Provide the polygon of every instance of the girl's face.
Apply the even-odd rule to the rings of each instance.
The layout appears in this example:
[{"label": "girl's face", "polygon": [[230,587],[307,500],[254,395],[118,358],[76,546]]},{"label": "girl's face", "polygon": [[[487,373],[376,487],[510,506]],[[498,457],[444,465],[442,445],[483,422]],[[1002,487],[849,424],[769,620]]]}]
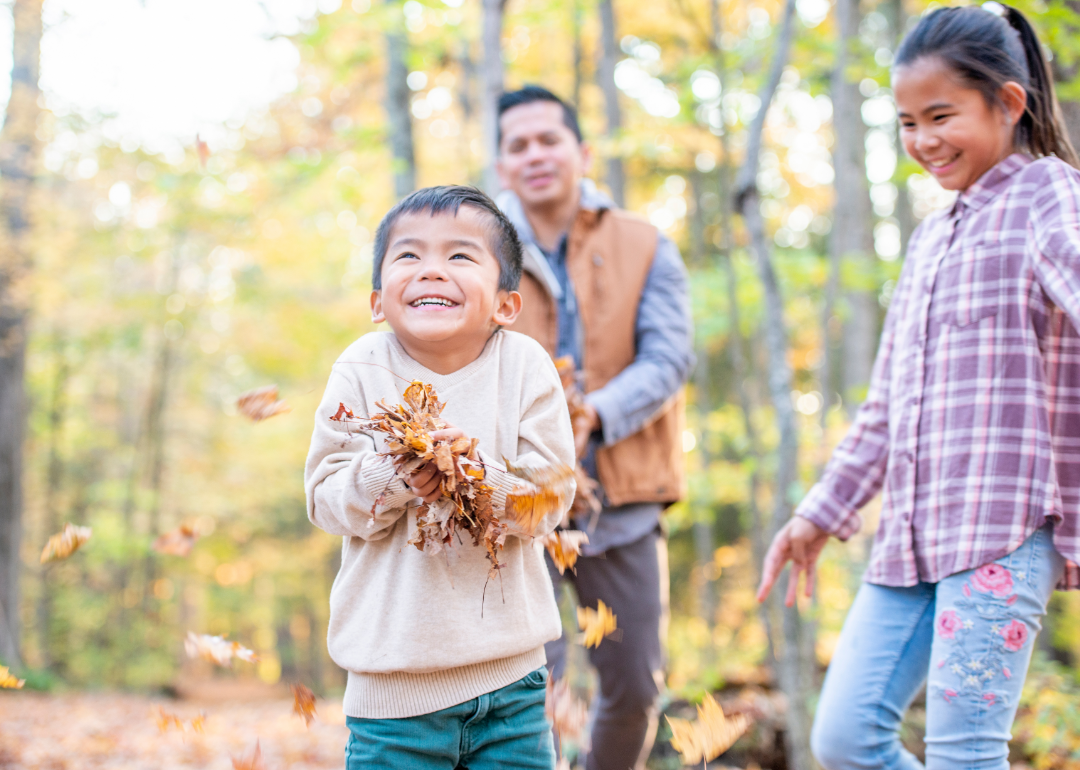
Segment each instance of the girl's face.
[{"label": "girl's face", "polygon": [[1008,82],[998,91],[999,104],[989,104],[981,92],[962,83],[952,70],[938,57],[924,57],[895,69],[891,80],[901,128],[901,136],[906,152],[947,190],[965,190],[996,164],[1014,151],[1014,128],[1026,108],[1026,92],[1018,83]]}]

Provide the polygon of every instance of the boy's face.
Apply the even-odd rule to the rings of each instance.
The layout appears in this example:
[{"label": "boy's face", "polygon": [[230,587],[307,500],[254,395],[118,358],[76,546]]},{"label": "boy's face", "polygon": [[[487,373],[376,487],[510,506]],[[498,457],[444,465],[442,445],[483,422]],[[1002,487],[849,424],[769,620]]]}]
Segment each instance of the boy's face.
[{"label": "boy's face", "polygon": [[496,325],[511,325],[520,310],[521,300],[519,293],[499,289],[500,265],[489,244],[489,224],[486,213],[467,205],[461,206],[457,214],[445,213],[433,216],[428,212],[403,214],[392,227],[381,271],[382,290],[373,291],[371,297],[373,322],[387,321],[407,351],[415,358],[473,349],[479,355]]}]

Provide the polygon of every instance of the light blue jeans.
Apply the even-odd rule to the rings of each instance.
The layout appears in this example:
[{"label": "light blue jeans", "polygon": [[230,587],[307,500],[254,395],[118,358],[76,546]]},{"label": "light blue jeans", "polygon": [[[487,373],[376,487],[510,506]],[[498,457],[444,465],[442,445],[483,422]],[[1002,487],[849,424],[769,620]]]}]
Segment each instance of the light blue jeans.
[{"label": "light blue jeans", "polygon": [[903,715],[925,681],[927,687],[926,770],[1007,770],[1010,732],[1037,634],[1050,597],[1064,570],[1064,560],[1053,547],[1050,524],[1031,535],[1016,551],[990,564],[951,576],[936,584],[921,583],[909,589],[863,584],[848,615],[824,683],[811,738],[813,754],[827,770],[920,770],[925,766],[902,746],[897,735]]},{"label": "light blue jeans", "polygon": [[463,767],[469,770],[554,770],[555,754],[551,728],[544,711],[547,669],[540,668],[516,682],[458,705],[420,716],[400,719],[363,719],[348,717],[346,721],[350,734],[346,750],[346,770],[452,770]]}]

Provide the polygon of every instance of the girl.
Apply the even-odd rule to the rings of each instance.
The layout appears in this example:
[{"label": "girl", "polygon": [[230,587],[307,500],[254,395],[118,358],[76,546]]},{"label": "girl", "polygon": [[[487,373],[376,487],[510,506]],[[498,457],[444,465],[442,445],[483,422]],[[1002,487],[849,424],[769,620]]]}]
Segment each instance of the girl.
[{"label": "girl", "polygon": [[1054,587],[1080,588],[1080,462],[1080,201],[1077,155],[1065,135],[1046,62],[1031,26],[1018,11],[992,3],[984,7],[943,8],[925,16],[901,44],[895,60],[892,83],[906,152],[948,189],[960,191],[955,205],[926,219],[916,231],[885,324],[868,397],[820,480],[773,542],[765,560],[760,598],[764,600],[787,560],[794,562],[787,598],[791,605],[802,571],[811,590],[815,562],[830,534],[844,540],[860,529],[859,509],[884,486],[881,517],[865,582],[851,607],[823,687],[812,736],[813,753],[828,770],[851,768],[923,768],[896,737],[902,715],[925,681],[927,685],[926,768],[1008,768],[1008,736],[1040,623]]}]

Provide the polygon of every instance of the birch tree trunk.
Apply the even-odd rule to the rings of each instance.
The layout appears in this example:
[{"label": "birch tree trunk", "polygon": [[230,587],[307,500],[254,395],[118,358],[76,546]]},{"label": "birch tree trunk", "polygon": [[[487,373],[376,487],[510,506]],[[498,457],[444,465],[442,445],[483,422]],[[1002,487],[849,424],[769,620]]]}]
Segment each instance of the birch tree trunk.
[{"label": "birch tree trunk", "polygon": [[572,44],[573,52],[573,67],[574,75],[572,97],[572,102],[575,110],[581,111],[581,89],[584,78],[584,51],[582,35],[583,20],[582,15],[582,0],[571,0],[571,23],[573,40]]},{"label": "birch tree trunk", "polygon": [[[613,0],[599,0],[599,9],[601,21],[601,53],[597,75],[604,97],[607,132],[609,141],[617,143],[621,130],[621,114],[618,89],[615,83],[614,72],[619,53],[619,46],[616,31],[616,23],[613,5]],[[616,150],[607,161],[606,182],[616,203],[620,207],[625,206],[625,173],[621,157]]]},{"label": "birch tree trunk", "polygon": [[[855,262],[860,274],[871,267],[874,257],[872,223],[872,211],[865,166],[865,126],[861,118],[862,94],[846,72],[853,60],[849,47],[858,40],[859,0],[835,0],[838,34],[836,63],[832,75],[831,94],[833,102],[835,193],[834,219],[831,234],[830,271],[826,292],[824,361],[822,378],[824,410],[831,406],[833,390],[831,376],[834,365],[833,348],[829,333],[843,262]],[[874,293],[858,287],[846,293],[850,315],[844,327],[843,391],[849,412],[854,412],[859,402],[851,396],[868,383],[877,341],[876,304]]]},{"label": "birch tree trunk", "polygon": [[395,198],[400,199],[416,188],[416,171],[410,105],[410,90],[407,83],[408,69],[407,61],[408,45],[407,35],[401,3],[391,0],[387,4],[388,12],[388,26],[385,34],[387,57],[386,86],[386,108],[393,162],[393,177]]},{"label": "birch tree trunk", "polygon": [[500,187],[495,166],[498,150],[498,100],[503,90],[504,72],[501,46],[503,17],[506,0],[482,0],[482,83],[481,110],[484,157],[483,188],[492,197],[499,192]]},{"label": "birch tree trunk", "polygon": [[[765,84],[760,93],[760,109],[749,129],[746,154],[735,184],[735,204],[746,225],[764,292],[764,327],[768,357],[768,389],[773,403],[780,435],[770,531],[773,536],[791,515],[790,491],[797,477],[798,443],[794,411],[791,397],[792,377],[787,358],[788,346],[783,303],[761,212],[756,180],[766,117],[789,54],[793,32],[795,0],[786,0],[772,60]],[[788,766],[792,770],[812,770],[812,761],[809,749],[809,716],[806,701],[806,665],[801,622],[797,608],[783,608],[783,645],[779,652],[779,683],[788,701],[786,743]],[[776,607],[781,592],[775,592],[771,600]]]},{"label": "birch tree trunk", "polygon": [[12,89],[0,138],[0,617],[0,656],[8,665],[21,666],[19,650],[20,630],[20,601],[19,580],[22,521],[22,454],[26,415],[24,372],[30,298],[28,280],[31,267],[30,236],[31,202],[40,152],[36,129],[41,109],[38,103],[42,0],[13,0],[13,50]]}]

